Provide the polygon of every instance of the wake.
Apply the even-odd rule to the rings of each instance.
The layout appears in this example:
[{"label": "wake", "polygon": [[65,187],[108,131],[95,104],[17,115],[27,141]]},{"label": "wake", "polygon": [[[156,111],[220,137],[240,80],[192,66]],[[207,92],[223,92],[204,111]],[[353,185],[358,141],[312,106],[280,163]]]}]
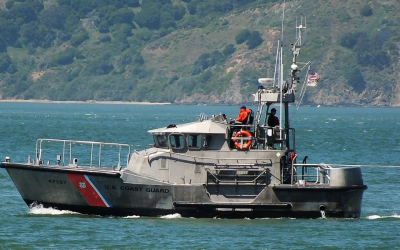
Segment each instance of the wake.
[{"label": "wake", "polygon": [[75,214],[80,214],[78,213],[67,210],[59,210],[52,208],[46,208],[41,204],[31,204],[29,208],[29,214],[40,215],[56,215]]},{"label": "wake", "polygon": [[372,215],[366,217],[366,219],[373,220],[380,219],[384,219],[391,218],[400,219],[400,215],[394,214],[395,215],[388,216]]}]

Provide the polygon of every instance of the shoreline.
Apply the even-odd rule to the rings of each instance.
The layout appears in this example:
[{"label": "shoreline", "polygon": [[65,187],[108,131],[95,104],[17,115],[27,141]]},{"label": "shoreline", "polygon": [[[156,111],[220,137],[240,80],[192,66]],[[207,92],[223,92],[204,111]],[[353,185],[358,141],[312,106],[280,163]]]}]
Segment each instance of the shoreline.
[{"label": "shoreline", "polygon": [[6,102],[13,103],[49,103],[70,104],[115,104],[136,105],[171,105],[171,103],[163,103],[143,102],[139,102],[119,101],[97,101],[93,100],[83,101],[62,101],[42,100],[30,100],[16,99],[12,99],[8,100],[2,99],[1,101],[0,99],[0,103],[8,103]]}]

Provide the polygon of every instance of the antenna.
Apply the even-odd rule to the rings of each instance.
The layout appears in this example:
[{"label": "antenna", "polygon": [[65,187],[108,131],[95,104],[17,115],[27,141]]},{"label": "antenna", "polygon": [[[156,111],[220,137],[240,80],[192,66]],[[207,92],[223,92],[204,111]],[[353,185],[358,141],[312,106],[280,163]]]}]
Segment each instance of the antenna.
[{"label": "antenna", "polygon": [[285,7],[286,1],[284,0],[283,9],[282,20],[281,35],[281,40],[283,44],[283,32],[284,28],[283,30],[284,26],[284,19]]}]

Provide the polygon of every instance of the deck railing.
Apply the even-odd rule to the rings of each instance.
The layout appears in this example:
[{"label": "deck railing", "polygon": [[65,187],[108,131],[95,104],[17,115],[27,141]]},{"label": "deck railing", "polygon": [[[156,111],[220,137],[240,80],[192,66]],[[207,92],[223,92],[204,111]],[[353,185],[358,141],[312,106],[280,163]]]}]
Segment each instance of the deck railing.
[{"label": "deck railing", "polygon": [[326,164],[311,164],[302,163],[298,164],[293,164],[291,170],[291,184],[306,185],[306,183],[310,183],[329,184],[330,180],[330,172],[331,166],[330,166]]},{"label": "deck railing", "polygon": [[[35,164],[44,164],[47,159],[47,164],[50,164],[51,159],[55,159],[57,165],[73,165],[78,166],[78,159],[79,161],[79,166],[94,167],[102,167],[103,164],[109,167],[119,170],[122,168],[127,166],[130,159],[130,145],[126,144],[112,143],[89,141],[61,140],[59,139],[38,139],[36,143],[36,160]],[[121,158],[122,153],[127,153],[126,164],[122,165]],[[58,147],[53,146],[58,143]],[[59,148],[61,145],[62,149]]]}]

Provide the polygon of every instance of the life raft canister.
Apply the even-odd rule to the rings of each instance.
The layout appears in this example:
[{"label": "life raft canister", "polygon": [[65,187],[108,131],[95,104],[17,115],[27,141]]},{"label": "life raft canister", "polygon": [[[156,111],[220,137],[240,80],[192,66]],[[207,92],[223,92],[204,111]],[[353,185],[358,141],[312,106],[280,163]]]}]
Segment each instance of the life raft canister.
[{"label": "life raft canister", "polygon": [[233,142],[235,142],[235,147],[238,149],[247,149],[251,146],[252,142],[252,134],[251,136],[250,132],[244,130],[240,130],[242,131],[237,132],[234,137],[236,138],[239,137],[249,137],[250,139],[249,138],[246,144],[244,144],[238,143],[238,139],[233,139]]}]

